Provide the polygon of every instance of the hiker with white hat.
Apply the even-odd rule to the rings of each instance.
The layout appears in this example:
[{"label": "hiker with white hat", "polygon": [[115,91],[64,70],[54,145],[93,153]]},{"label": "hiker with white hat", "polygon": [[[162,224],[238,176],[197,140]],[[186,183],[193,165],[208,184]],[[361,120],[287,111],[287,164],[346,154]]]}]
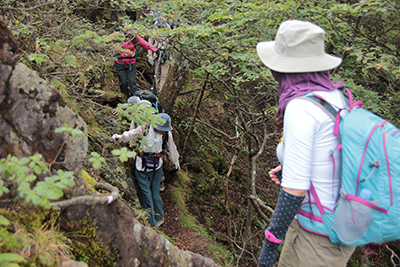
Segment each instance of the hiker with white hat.
[{"label": "hiker with white hat", "polygon": [[160,195],[160,185],[163,168],[163,160],[162,156],[164,152],[178,171],[180,169],[179,158],[179,154],[173,139],[171,123],[171,119],[169,115],[165,113],[156,114],[162,119],[163,123],[158,123],[155,127],[149,126],[139,126],[133,130],[127,131],[120,135],[115,134],[111,137],[115,140],[120,139],[127,141],[140,139],[140,149],[138,150],[135,162],[135,174],[140,190],[144,209],[148,211],[148,221],[151,226],[160,227],[164,222],[163,202]]},{"label": "hiker with white hat", "polygon": [[337,109],[345,108],[345,102],[339,88],[344,87],[343,82],[331,82],[329,70],[336,68],[341,64],[342,59],[326,53],[324,47],[325,33],[322,28],[310,22],[295,20],[290,20],[282,23],[279,28],[274,41],[260,42],[257,46],[257,53],[264,65],[271,69],[272,75],[279,83],[279,101],[276,121],[279,130],[283,129],[283,142],[277,146],[277,155],[281,165],[270,171],[269,175],[274,182],[281,185],[281,189],[276,206],[269,225],[265,232],[265,238],[262,250],[259,257],[259,266],[264,267],[272,267],[276,259],[278,246],[285,239],[278,266],[345,266],[348,260],[354,251],[354,247],[339,246],[330,242],[329,238],[309,232],[301,228],[295,218],[301,204],[313,198],[308,193],[311,182],[323,206],[333,210],[338,197],[338,189],[340,181],[340,171],[332,163],[330,156],[334,157],[337,166],[341,165],[340,153],[330,154],[340,142],[333,134],[334,121],[315,104],[299,97],[311,93],[317,95],[334,104]]}]

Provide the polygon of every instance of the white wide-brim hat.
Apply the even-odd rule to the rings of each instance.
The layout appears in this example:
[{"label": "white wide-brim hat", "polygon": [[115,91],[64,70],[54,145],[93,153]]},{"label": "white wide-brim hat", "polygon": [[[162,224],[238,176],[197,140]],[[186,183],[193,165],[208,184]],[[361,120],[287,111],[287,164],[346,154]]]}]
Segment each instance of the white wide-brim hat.
[{"label": "white wide-brim hat", "polygon": [[134,105],[135,104],[139,101],[140,101],[140,98],[136,96],[132,96],[128,98],[127,103],[130,104]]},{"label": "white wide-brim hat", "polygon": [[322,28],[310,22],[295,20],[288,20],[281,24],[276,35],[275,41],[271,41],[261,42],[257,44],[257,53],[262,62],[269,68],[275,71],[283,73],[298,73],[324,71],[333,69],[340,65],[342,61],[341,58],[325,53],[324,45],[325,33]]},{"label": "white wide-brim hat", "polygon": [[137,106],[138,105],[145,108],[152,108],[152,105],[150,101],[146,100],[140,100],[137,102]]}]

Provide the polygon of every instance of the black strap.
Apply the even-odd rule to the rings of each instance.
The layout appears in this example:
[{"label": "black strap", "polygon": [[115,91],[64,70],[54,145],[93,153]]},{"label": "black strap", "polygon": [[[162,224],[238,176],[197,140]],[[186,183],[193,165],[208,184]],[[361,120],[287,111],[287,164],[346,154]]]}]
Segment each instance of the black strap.
[{"label": "black strap", "polygon": [[137,47],[136,43],[137,45],[136,39],[136,35],[132,40],[133,43],[135,48],[135,53],[134,58],[137,58],[138,52]]},{"label": "black strap", "polygon": [[167,144],[168,140],[169,137],[168,132],[164,134],[163,133],[162,142],[162,148],[163,152],[165,149],[168,153],[169,152],[169,148]]}]

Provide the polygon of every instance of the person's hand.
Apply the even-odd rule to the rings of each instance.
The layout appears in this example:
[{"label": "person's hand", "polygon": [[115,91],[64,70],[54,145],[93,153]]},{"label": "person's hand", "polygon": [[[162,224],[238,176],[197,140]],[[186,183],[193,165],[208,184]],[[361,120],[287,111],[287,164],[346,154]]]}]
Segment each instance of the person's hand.
[{"label": "person's hand", "polygon": [[176,170],[180,170],[180,166],[179,162],[178,162],[174,164]]},{"label": "person's hand", "polygon": [[279,166],[278,166],[270,171],[268,173],[272,181],[276,183],[274,184],[280,185],[280,181],[278,176],[277,173],[283,170],[282,169],[282,168],[280,164]]},{"label": "person's hand", "polygon": [[156,58],[159,58],[160,56],[161,50],[159,49],[155,52],[156,54]]},{"label": "person's hand", "polygon": [[113,140],[117,140],[123,137],[121,136],[123,135],[114,134],[112,137]]}]

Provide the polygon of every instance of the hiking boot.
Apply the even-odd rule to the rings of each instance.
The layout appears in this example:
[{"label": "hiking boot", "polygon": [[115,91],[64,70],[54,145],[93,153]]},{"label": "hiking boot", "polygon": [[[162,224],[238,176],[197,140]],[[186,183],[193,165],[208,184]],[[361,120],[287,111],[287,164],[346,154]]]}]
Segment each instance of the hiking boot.
[{"label": "hiking boot", "polygon": [[165,190],[165,186],[164,182],[161,182],[160,186],[160,190],[161,192]]},{"label": "hiking boot", "polygon": [[159,228],[164,222],[164,218],[162,219],[155,224],[154,226],[155,228]]}]

